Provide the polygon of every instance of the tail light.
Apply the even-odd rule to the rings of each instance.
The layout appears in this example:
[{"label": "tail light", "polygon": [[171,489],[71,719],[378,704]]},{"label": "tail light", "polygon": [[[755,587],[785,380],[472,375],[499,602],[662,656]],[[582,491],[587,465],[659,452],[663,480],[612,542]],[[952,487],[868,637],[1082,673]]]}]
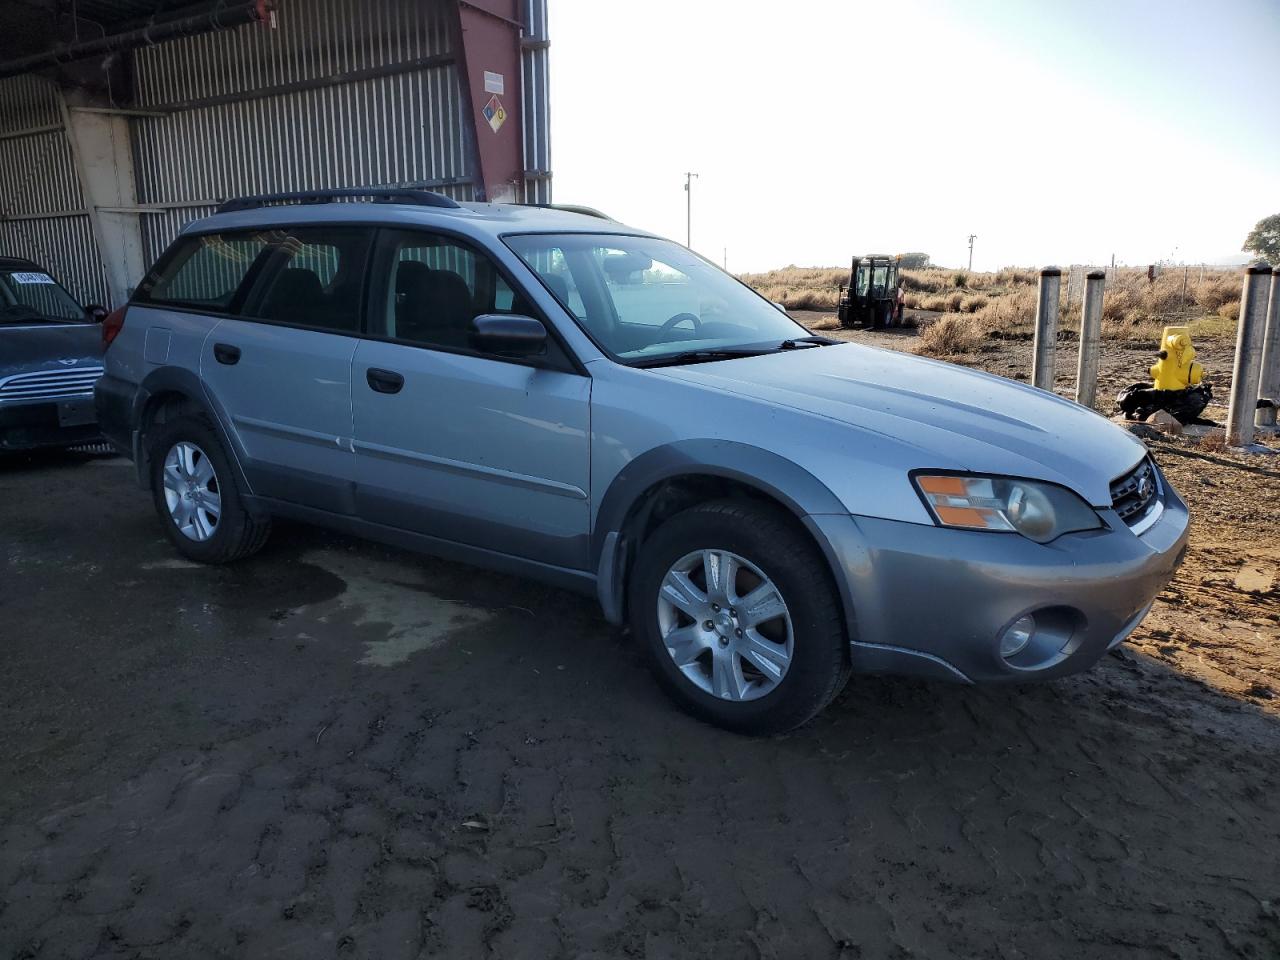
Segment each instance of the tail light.
[{"label": "tail light", "polygon": [[108,314],[102,321],[102,339],[104,349],[110,346],[121,330],[124,323],[126,308],[122,306]]}]

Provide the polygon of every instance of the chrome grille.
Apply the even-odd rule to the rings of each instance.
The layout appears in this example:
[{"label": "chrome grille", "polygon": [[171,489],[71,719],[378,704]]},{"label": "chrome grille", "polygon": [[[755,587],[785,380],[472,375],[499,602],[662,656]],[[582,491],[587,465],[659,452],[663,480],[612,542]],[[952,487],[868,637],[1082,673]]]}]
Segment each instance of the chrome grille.
[{"label": "chrome grille", "polygon": [[19,374],[0,380],[0,403],[10,402],[67,399],[91,394],[95,383],[103,375],[103,366],[94,365],[58,370],[48,370],[32,373]]},{"label": "chrome grille", "polygon": [[1113,509],[1126,524],[1132,526],[1141,521],[1156,500],[1159,490],[1159,481],[1153,462],[1148,458],[1140,462],[1134,469],[1111,483],[1110,487]]}]

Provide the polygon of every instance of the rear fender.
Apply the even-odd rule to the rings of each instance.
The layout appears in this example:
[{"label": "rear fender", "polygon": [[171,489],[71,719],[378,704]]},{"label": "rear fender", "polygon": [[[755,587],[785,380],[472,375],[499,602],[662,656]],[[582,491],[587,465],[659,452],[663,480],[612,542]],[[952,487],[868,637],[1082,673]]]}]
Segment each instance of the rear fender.
[{"label": "rear fender", "polygon": [[149,373],[140,385],[135,396],[132,421],[135,425],[132,438],[134,459],[139,485],[147,490],[151,488],[149,454],[143,434],[145,416],[153,398],[168,394],[177,394],[210,421],[231,462],[240,490],[245,491],[246,507],[256,516],[266,512],[253,501],[252,490],[242,466],[244,451],[234,431],[229,428],[230,418],[223,406],[192,371],[179,367],[159,367]]}]

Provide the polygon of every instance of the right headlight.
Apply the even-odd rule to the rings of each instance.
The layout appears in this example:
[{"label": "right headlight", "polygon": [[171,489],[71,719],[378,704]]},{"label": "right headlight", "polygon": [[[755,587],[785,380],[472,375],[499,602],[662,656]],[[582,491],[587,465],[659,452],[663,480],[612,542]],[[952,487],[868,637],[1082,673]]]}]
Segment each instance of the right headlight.
[{"label": "right headlight", "polygon": [[1077,495],[1067,489],[1049,483],[992,476],[919,473],[911,478],[935,521],[942,526],[981,530],[1015,532],[1037,542],[1047,543],[1066,533],[1097,529],[1103,525],[1096,511]]}]

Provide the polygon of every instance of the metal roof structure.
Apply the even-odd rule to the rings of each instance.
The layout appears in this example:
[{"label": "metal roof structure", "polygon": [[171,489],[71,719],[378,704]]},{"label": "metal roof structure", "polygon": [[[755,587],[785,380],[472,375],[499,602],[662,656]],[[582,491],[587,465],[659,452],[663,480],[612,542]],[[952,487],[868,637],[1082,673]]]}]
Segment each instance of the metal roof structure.
[{"label": "metal roof structure", "polygon": [[66,51],[91,43],[97,43],[141,31],[155,31],[178,22],[189,21],[188,31],[196,31],[199,21],[214,18],[230,18],[242,15],[240,9],[257,7],[259,17],[268,14],[270,5],[229,0],[84,0],[8,0],[0,6],[0,74],[5,63],[55,51]]},{"label": "metal roof structure", "polygon": [[550,203],[547,0],[4,0],[0,5],[0,254],[25,256],[49,266],[83,302],[118,304],[183,226],[236,197],[357,187],[434,190],[454,200]]}]

